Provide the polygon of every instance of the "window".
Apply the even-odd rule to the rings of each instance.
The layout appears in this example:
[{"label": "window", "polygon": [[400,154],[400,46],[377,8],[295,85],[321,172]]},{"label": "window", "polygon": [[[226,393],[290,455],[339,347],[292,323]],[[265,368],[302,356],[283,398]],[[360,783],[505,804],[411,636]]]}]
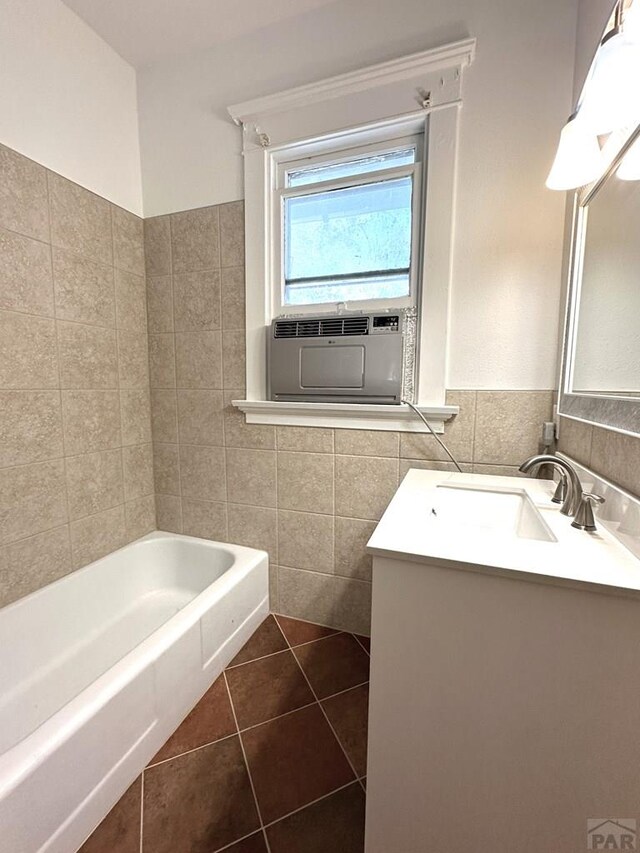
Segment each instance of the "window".
[{"label": "window", "polygon": [[275,274],[274,313],[285,313],[305,307],[323,306],[324,310],[339,303],[373,303],[382,306],[385,301],[396,306],[414,304],[416,299],[422,190],[421,156],[424,137],[420,135],[367,146],[332,152],[281,163],[278,172],[279,204],[274,205],[276,241],[280,250],[274,254]]}]

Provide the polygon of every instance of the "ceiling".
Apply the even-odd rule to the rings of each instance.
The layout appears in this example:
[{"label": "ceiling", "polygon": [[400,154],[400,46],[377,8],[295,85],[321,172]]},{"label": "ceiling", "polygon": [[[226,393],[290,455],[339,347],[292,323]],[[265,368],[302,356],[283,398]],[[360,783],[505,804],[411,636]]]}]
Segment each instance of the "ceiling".
[{"label": "ceiling", "polygon": [[215,45],[328,4],[335,0],[64,0],[67,6],[74,11],[127,61],[137,67],[206,49]]}]

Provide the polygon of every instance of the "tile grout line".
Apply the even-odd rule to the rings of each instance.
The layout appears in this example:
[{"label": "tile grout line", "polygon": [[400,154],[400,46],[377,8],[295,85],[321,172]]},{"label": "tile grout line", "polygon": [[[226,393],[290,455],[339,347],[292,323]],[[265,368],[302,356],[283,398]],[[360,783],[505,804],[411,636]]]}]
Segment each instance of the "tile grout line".
[{"label": "tile grout line", "polygon": [[[118,319],[117,291],[116,282],[115,253],[114,227],[113,216],[113,207],[111,204],[109,212],[110,216],[111,246],[114,275],[114,298],[116,315],[115,322],[115,340],[117,369],[118,391],[118,399],[120,411],[121,442],[120,451],[120,464],[122,480],[122,494],[124,533],[125,541],[128,536],[128,529],[126,503],[125,474],[124,451],[125,447],[123,438],[124,434],[122,419],[121,380],[121,363],[120,330]],[[145,281],[145,311],[146,309],[146,279]],[[148,359],[148,336],[147,338],[147,361]]]},{"label": "tile grout line", "polygon": [[[59,405],[62,446],[62,464],[64,480],[64,493],[66,513],[67,539],[69,550],[69,571],[75,570],[75,563],[72,530],[68,481],[67,458],[65,419],[63,414],[62,391],[62,378],[59,335],[56,305],[56,292],[53,259],[53,246],[51,240],[52,215],[49,170],[45,170],[49,240],[48,244],[49,256],[49,262],[51,273],[51,290],[54,319],[56,365],[58,378],[58,385],[57,392]],[[62,525],[57,525],[53,530]]]},{"label": "tile grout line", "polygon": [[[334,728],[325,710],[312,685],[300,663],[293,649],[291,649],[294,658],[316,701],[329,727],[345,757],[353,773],[355,778],[364,790],[364,787],[359,779],[359,775],[356,771],[354,766]],[[278,623],[278,626],[286,641],[288,641]]]},{"label": "tile grout line", "polygon": [[[171,323],[173,342],[173,352],[174,372],[176,380],[176,387],[171,389],[174,393],[176,428],[176,437],[179,501],[179,523],[180,531],[182,534],[184,527],[184,522],[182,492],[181,451],[177,395],[178,380],[177,365],[177,338],[175,324],[175,287],[173,261],[173,231],[172,216],[168,215],[168,220],[169,238],[168,242],[169,256],[169,272],[171,291]],[[155,479],[154,481],[154,494],[155,492]],[[153,439],[153,428],[152,430],[152,441]],[[156,528],[157,526],[157,515],[156,517]]]},{"label": "tile grout line", "polygon": [[252,792],[260,825],[267,850],[267,853],[271,853],[271,851],[265,830],[261,812],[253,780],[243,741],[239,727],[233,699],[229,687],[225,671],[223,670],[225,685],[236,727],[239,741]]}]

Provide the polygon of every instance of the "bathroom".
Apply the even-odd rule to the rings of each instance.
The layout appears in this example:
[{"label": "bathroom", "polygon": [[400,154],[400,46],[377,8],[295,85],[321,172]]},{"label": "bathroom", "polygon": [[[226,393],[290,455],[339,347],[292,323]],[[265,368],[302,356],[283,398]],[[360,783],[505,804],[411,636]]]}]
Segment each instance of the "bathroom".
[{"label": "bathroom", "polygon": [[619,850],[640,848],[640,748],[637,744],[640,559],[640,302],[636,277],[640,231],[640,0],[261,0],[165,0],[0,0],[0,853],[395,853]]}]

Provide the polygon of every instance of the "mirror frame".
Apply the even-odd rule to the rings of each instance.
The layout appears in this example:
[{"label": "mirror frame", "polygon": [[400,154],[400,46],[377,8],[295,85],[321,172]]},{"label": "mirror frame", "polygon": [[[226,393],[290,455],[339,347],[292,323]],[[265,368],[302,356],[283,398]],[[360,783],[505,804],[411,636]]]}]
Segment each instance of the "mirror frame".
[{"label": "mirror frame", "polygon": [[[571,389],[575,357],[579,306],[581,291],[584,253],[588,216],[588,205],[607,181],[614,178],[617,169],[625,155],[640,135],[640,124],[626,139],[604,174],[597,180],[574,193],[570,243],[567,293],[557,414],[617,430],[640,435],[640,398],[621,395],[589,394],[576,394]],[[638,186],[640,192],[640,180]]]}]

